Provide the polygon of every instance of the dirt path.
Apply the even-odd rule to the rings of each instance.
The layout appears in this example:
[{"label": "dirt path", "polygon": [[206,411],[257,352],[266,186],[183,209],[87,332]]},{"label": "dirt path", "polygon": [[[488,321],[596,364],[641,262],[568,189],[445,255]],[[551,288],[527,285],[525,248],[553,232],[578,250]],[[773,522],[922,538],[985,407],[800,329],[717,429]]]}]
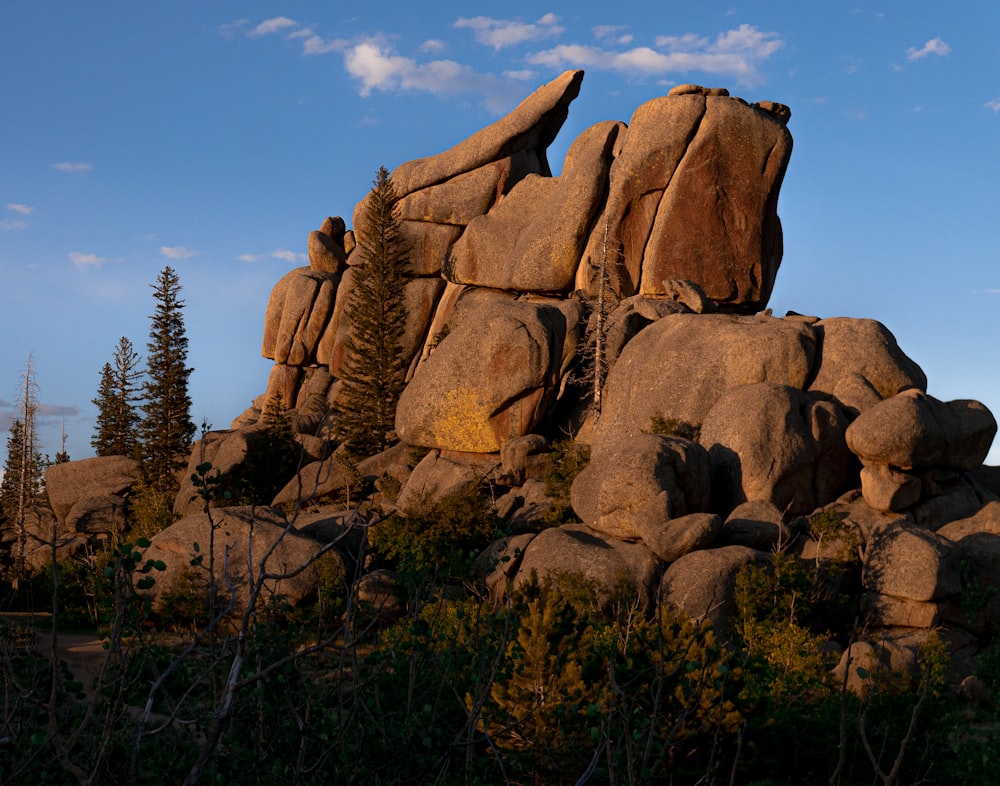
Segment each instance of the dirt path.
[{"label": "dirt path", "polygon": [[[75,634],[59,633],[57,641],[57,654],[60,659],[65,661],[75,680],[82,683],[85,693],[90,693],[103,666],[106,654],[102,641],[94,634]],[[52,653],[52,640],[50,631],[37,631],[36,636],[36,651],[44,657],[49,658]]]}]

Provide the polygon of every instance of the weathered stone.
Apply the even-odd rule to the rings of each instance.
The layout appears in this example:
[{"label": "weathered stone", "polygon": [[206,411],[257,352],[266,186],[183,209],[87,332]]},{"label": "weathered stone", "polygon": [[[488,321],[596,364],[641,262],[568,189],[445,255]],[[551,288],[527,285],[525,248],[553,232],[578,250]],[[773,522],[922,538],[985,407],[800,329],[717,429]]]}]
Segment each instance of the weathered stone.
[{"label": "weathered stone", "polygon": [[522,485],[529,476],[540,476],[536,468],[548,465],[549,442],[544,437],[538,434],[528,434],[521,437],[513,438],[504,443],[500,450],[501,468],[502,475],[510,485]]},{"label": "weathered stone", "polygon": [[25,535],[24,564],[29,573],[37,573],[52,565],[52,540],[55,536],[56,549],[55,560],[60,562],[74,555],[87,545],[89,538],[86,533],[78,533],[67,525],[60,522],[50,508],[39,506],[28,506],[25,511],[24,524]]},{"label": "weathered stone", "polygon": [[966,400],[942,402],[917,390],[908,390],[880,403],[861,414],[849,427],[846,434],[848,446],[865,464],[884,463],[904,470],[925,467],[948,467],[969,470],[980,466],[988,453],[997,429],[997,422],[987,408],[978,402]]},{"label": "weathered stone", "polygon": [[572,288],[587,235],[605,189],[612,145],[623,124],[609,121],[589,128],[574,141],[567,154],[562,174],[554,179],[531,175],[524,178],[487,214],[473,220],[452,250],[443,274],[447,280],[458,283],[528,292],[564,292]]},{"label": "weathered stone", "polygon": [[81,500],[90,497],[110,495],[126,496],[139,477],[138,463],[133,459],[121,456],[108,456],[91,458],[51,465],[46,471],[46,488],[50,504],[59,522],[64,522],[73,506]]},{"label": "weathered stone", "polygon": [[897,627],[930,628],[940,623],[942,616],[940,606],[935,603],[918,601],[867,592],[861,595],[861,610],[867,624],[877,627]]},{"label": "weathered stone", "polygon": [[306,365],[315,361],[319,341],[326,328],[332,313],[340,279],[337,274],[315,271],[308,267],[291,270],[273,290],[268,303],[262,347],[262,355],[279,363],[295,366]]},{"label": "weathered stone", "polygon": [[935,533],[920,528],[889,525],[874,532],[865,553],[863,580],[865,588],[880,594],[917,601],[933,601],[957,594],[962,589],[953,559],[951,542]]},{"label": "weathered stone", "polygon": [[346,266],[346,253],[342,244],[337,242],[327,234],[321,231],[311,231],[308,236],[307,249],[310,262],[310,268],[314,271],[329,274],[337,274],[342,273]]},{"label": "weathered stone", "polygon": [[[576,285],[590,294],[596,294],[597,271],[603,266],[607,267],[610,288],[622,296],[638,293],[645,250],[664,188],[670,181],[688,146],[688,141],[704,115],[706,98],[699,94],[654,99],[643,104],[633,113],[610,171],[609,191],[604,210],[595,223],[582,258]],[[662,278],[687,278],[677,274]]]},{"label": "weathered stone", "polygon": [[508,193],[514,185],[528,174],[543,174],[541,165],[534,151],[522,151],[453,177],[436,185],[410,193],[398,201],[398,215],[401,220],[420,221],[454,225],[460,227],[467,225],[475,218],[486,214],[502,196]]},{"label": "weathered stone", "polygon": [[672,562],[691,552],[712,547],[722,529],[722,519],[718,515],[709,513],[694,513],[665,521],[636,521],[635,529],[641,540],[657,557],[667,563]]},{"label": "weathered stone", "polygon": [[831,403],[814,401],[797,389],[768,381],[730,388],[715,404],[704,418],[699,439],[708,451],[712,467],[713,509],[727,512],[740,503],[750,500],[767,500],[781,510],[801,514],[834,500],[843,489],[851,475],[853,460],[844,443],[845,418]]},{"label": "weathered stone", "polygon": [[909,510],[917,524],[931,530],[936,531],[951,522],[969,517],[983,506],[982,500],[971,486],[959,480],[953,487],[924,499]]},{"label": "weathered stone", "polygon": [[76,502],[67,516],[65,526],[68,531],[75,531],[90,534],[101,534],[106,535],[123,532],[125,527],[125,514],[127,501],[124,497],[116,495],[102,495],[83,499]]},{"label": "weathered stone", "polygon": [[650,429],[653,417],[658,417],[684,428],[700,427],[706,415],[727,390],[741,385],[765,381],[800,389],[804,387],[809,376],[816,347],[813,333],[808,326],[794,321],[764,317],[744,317],[716,314],[675,314],[664,317],[641,331],[626,346],[607,379],[602,413],[595,437],[598,442],[606,435],[628,437]]},{"label": "weathered stone", "polygon": [[983,533],[1000,536],[1000,501],[990,501],[975,513],[968,517],[952,521],[937,530],[937,534],[947,538],[953,542],[957,542],[970,535]]},{"label": "weathered stone", "polygon": [[768,500],[755,500],[741,503],[733,510],[725,521],[718,538],[718,546],[736,545],[745,546],[760,551],[770,551],[774,549],[786,547],[791,543],[793,536],[783,519],[781,511]]},{"label": "weathered stone", "polygon": [[556,583],[565,577],[580,576],[597,597],[598,602],[605,603],[616,595],[623,580],[633,589],[644,607],[650,607],[659,575],[659,561],[651,551],[642,544],[626,542],[603,536],[581,525],[571,524],[544,530],[532,539],[525,549],[520,567],[514,579],[514,587],[522,587],[536,578],[541,582],[550,579]]},{"label": "weathered stone", "polygon": [[[697,281],[710,299],[750,314],[766,307],[783,253],[781,225],[777,215],[778,194],[791,153],[792,138],[782,122],[735,99],[710,95],[704,99],[706,110],[686,148],[661,198],[642,261],[641,293],[658,294],[665,279],[687,279]],[[689,96],[662,98],[666,102],[683,100]]]},{"label": "weathered stone", "polygon": [[737,573],[747,565],[765,566],[768,562],[766,554],[744,546],[727,546],[716,548],[691,552],[679,558],[668,567],[662,578],[659,597],[661,603],[696,620],[708,620],[720,638],[725,639],[728,633],[728,620],[737,612],[734,596]]},{"label": "weathered stone", "polygon": [[495,303],[480,309],[470,309],[420,366],[399,399],[395,426],[401,439],[411,445],[481,453],[498,452],[506,440],[532,432],[541,420],[547,403],[557,388],[567,327],[565,315],[557,308],[525,302]]},{"label": "weathered stone", "polygon": [[[209,543],[214,543],[215,582],[221,608],[230,602],[229,585],[234,589],[234,613],[239,613],[248,601],[250,584],[262,569],[280,575],[300,568],[316,555],[322,545],[289,529],[281,511],[265,507],[234,507],[214,509],[211,520],[203,513],[186,516],[155,535],[144,553],[145,558],[164,562],[167,570],[155,573],[156,582],[151,592],[154,610],[164,611],[167,600],[174,593],[188,593],[207,599],[208,576],[203,568],[209,565]],[[319,566],[315,563],[295,575],[266,583],[266,597],[278,596],[294,604],[316,591]],[[338,571],[343,572],[342,562],[336,552],[324,557]],[[202,567],[191,567],[191,559],[203,554]]]},{"label": "weathered stone", "polygon": [[443,455],[439,450],[432,450],[418,463],[401,491],[397,500],[397,506],[401,511],[415,510],[426,507],[430,503],[479,485],[487,475],[493,471],[499,463],[497,456],[471,455],[467,456]]},{"label": "weathered stone", "polygon": [[345,237],[347,233],[346,226],[343,218],[339,216],[328,216],[321,224],[319,231],[329,237],[343,249]]},{"label": "weathered stone", "polygon": [[495,604],[504,599],[519,569],[525,549],[535,537],[535,533],[523,533],[502,538],[493,542],[476,560],[475,567],[476,575],[485,583],[491,599]]},{"label": "weathered stone", "polygon": [[858,377],[876,391],[880,399],[890,398],[905,390],[912,388],[926,391],[927,381],[921,368],[900,349],[892,333],[882,324],[874,320],[850,318],[833,318],[818,321],[814,325],[821,347],[816,375],[809,387],[810,391],[832,395],[857,414],[872,406],[872,397],[859,383]]},{"label": "weathered stone", "polygon": [[730,94],[727,88],[710,88],[694,84],[686,83],[687,84],[676,85],[668,91],[668,96],[689,95],[698,95],[707,96],[711,95],[718,96],[729,96]]},{"label": "weathered stone", "polygon": [[399,166],[392,172],[392,179],[397,195],[401,197],[521,151],[530,151],[536,153],[541,165],[541,175],[550,174],[544,152],[558,132],[567,115],[569,103],[578,95],[583,76],[583,71],[568,71],[537,89],[506,116],[469,137],[448,150],[435,156],[413,160]]},{"label": "weathered stone", "polygon": [[605,443],[599,452],[595,451],[590,462],[577,476],[572,486],[571,497],[574,511],[588,527],[611,536],[626,539],[640,539],[641,532],[662,524],[670,519],[707,511],[710,495],[708,455],[699,444],[683,439],[651,434],[641,434],[615,443]]},{"label": "weathered stone", "polygon": [[860,476],[862,494],[865,500],[873,509],[886,512],[900,512],[916,504],[920,497],[922,484],[918,478],[883,464],[876,464],[863,467]]}]

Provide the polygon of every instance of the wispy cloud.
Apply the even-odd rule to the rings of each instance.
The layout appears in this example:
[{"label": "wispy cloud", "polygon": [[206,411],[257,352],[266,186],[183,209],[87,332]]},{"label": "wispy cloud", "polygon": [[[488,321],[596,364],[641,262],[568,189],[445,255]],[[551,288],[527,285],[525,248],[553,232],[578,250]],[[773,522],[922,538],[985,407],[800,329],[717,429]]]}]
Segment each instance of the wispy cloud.
[{"label": "wispy cloud", "polygon": [[985,288],[987,289],[973,290],[973,294],[998,295],[1000,295],[1000,288]]},{"label": "wispy cloud", "polygon": [[80,414],[80,410],[78,406],[68,405],[47,404],[41,403],[37,411],[40,416],[44,418],[76,417]]},{"label": "wispy cloud", "polygon": [[183,246],[170,247],[168,246],[160,246],[159,253],[163,256],[175,260],[189,259],[201,253],[199,250],[193,250]]},{"label": "wispy cloud", "polygon": [[644,76],[665,76],[672,73],[697,71],[733,77],[743,84],[753,84],[760,80],[759,66],[784,46],[778,33],[761,31],[754,26],[742,25],[737,28],[721,33],[713,40],[690,33],[678,36],[661,36],[655,39],[655,48],[643,46],[622,50],[575,44],[564,44],[528,56],[528,63],[556,68],[585,67]]},{"label": "wispy cloud", "polygon": [[255,27],[247,32],[247,37],[258,37],[276,33],[291,27],[296,27],[297,23],[293,20],[283,16],[278,16],[262,21]]},{"label": "wispy cloud", "polygon": [[951,47],[940,38],[934,38],[927,41],[921,49],[911,47],[906,50],[906,56],[908,60],[915,61],[923,58],[931,54],[939,56],[947,56],[951,51]]},{"label": "wispy cloud", "polygon": [[64,162],[52,163],[49,167],[57,171],[69,173],[79,173],[91,171],[93,167],[90,163],[62,161]]},{"label": "wispy cloud", "polygon": [[428,39],[421,44],[419,48],[420,52],[429,54],[443,51],[446,47],[443,41],[436,39]]},{"label": "wispy cloud", "polygon": [[35,211],[35,207],[18,203],[6,203],[6,209],[16,214],[19,217],[0,219],[0,231],[10,231],[26,229],[30,224],[25,218]]},{"label": "wispy cloud", "polygon": [[505,80],[492,74],[479,73],[469,67],[451,60],[436,60],[420,64],[412,58],[395,54],[382,39],[370,39],[350,47],[345,54],[345,65],[349,74],[360,82],[360,94],[367,97],[373,89],[384,92],[399,91],[419,91],[441,96],[469,93],[481,95],[485,106],[493,112],[505,112],[523,91],[523,87],[510,80]]},{"label": "wispy cloud", "polygon": [[110,258],[103,257],[90,253],[74,252],[69,252],[68,256],[72,263],[79,268],[96,267],[101,267],[105,262],[115,261]]},{"label": "wispy cloud", "polygon": [[559,20],[553,13],[547,13],[532,24],[511,20],[504,20],[481,16],[467,18],[461,17],[455,21],[453,27],[473,29],[476,41],[492,47],[495,51],[529,41],[561,34],[565,29],[558,24]]},{"label": "wispy cloud", "polygon": [[218,28],[220,34],[227,38],[232,38],[238,31],[246,26],[250,22],[245,17],[232,22],[221,25]]},{"label": "wispy cloud", "polygon": [[985,107],[991,109],[995,113],[1000,113],[1000,97],[986,102]]},{"label": "wispy cloud", "polygon": [[260,254],[245,253],[238,256],[236,260],[249,263],[256,263],[271,259],[279,259],[290,263],[294,263],[307,260],[308,256],[303,253],[299,253],[286,249],[276,249],[268,253]]},{"label": "wispy cloud", "polygon": [[344,51],[347,47],[349,42],[344,39],[325,39],[308,29],[305,36],[299,36],[298,31],[288,36],[291,38],[303,38],[303,54],[308,55],[321,55],[336,52]]}]

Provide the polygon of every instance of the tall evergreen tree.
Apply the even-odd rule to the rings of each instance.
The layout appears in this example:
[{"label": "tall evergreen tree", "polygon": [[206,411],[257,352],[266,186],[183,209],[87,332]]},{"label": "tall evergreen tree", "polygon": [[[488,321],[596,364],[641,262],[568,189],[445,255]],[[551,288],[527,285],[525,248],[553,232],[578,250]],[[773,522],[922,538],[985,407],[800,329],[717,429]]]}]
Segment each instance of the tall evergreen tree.
[{"label": "tall evergreen tree", "polygon": [[37,447],[35,431],[35,419],[38,408],[37,386],[33,358],[29,355],[21,381],[18,406],[21,416],[12,422],[7,445],[7,458],[4,465],[4,474],[0,489],[0,521],[3,540],[10,543],[10,560],[14,585],[25,575],[24,558],[27,544],[26,519],[28,508],[41,502],[44,494],[44,463]]},{"label": "tall evergreen tree", "polygon": [[364,262],[355,268],[354,287],[348,305],[351,327],[341,374],[343,387],[336,406],[338,435],[355,456],[366,456],[382,451],[395,441],[394,423],[396,407],[403,386],[406,368],[402,342],[406,319],[405,290],[408,263],[407,252],[400,236],[396,194],[387,169],[380,167],[368,196],[361,226],[356,228],[358,248]]},{"label": "tall evergreen tree", "polygon": [[178,488],[177,473],[186,464],[196,427],[190,416],[191,403],[188,391],[188,379],[193,370],[186,365],[188,343],[183,318],[184,301],[179,297],[182,288],[177,273],[169,265],[161,271],[153,285],[156,307],[152,316],[147,358],[147,373],[142,390],[142,419],[139,431],[139,440],[144,480],[160,493],[173,494]]},{"label": "tall evergreen tree", "polygon": [[98,408],[98,415],[91,443],[98,456],[120,455],[133,457],[137,444],[137,429],[141,420],[138,407],[140,402],[141,380],[143,372],[140,366],[140,357],[126,337],[120,337],[113,359],[114,364],[106,363],[102,369],[97,398],[92,401]]}]

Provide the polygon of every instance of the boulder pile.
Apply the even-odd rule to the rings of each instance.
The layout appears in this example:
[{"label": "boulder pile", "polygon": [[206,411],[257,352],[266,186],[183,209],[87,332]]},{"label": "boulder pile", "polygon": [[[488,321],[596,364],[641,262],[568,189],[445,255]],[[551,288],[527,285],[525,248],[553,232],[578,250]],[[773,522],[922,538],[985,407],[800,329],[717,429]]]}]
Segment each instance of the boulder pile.
[{"label": "boulder pile", "polygon": [[[553,177],[546,154],[581,86],[583,72],[570,70],[537,90],[508,115],[443,153],[404,163],[391,174],[410,266],[403,347],[409,367],[395,422],[400,444],[349,472],[338,460],[329,422],[352,329],[349,301],[364,256],[343,219],[330,216],[308,238],[309,266],[289,271],[273,288],[265,317],[262,351],[274,364],[267,389],[228,431],[210,434],[204,444],[233,472],[245,458],[267,400],[280,393],[303,446],[303,465],[272,504],[323,511],[325,499],[363,483],[385,509],[486,482],[507,532],[481,559],[484,577],[495,595],[539,577],[577,574],[608,595],[624,578],[648,607],[664,603],[726,630],[737,572],[747,564],[766,565],[781,551],[837,576],[836,593],[850,595],[870,632],[911,653],[932,628],[942,631],[954,652],[971,656],[1000,620],[1000,600],[972,610],[963,603],[968,586],[1000,589],[1000,478],[984,462],[998,425],[978,401],[941,402],[926,393],[927,379],[885,326],[873,320],[772,314],[766,308],[783,255],[777,197],[792,150],[788,107],[769,101],[749,103],[722,89],[683,85],[638,107],[628,122],[605,121],[585,130],[571,145],[559,174]],[[551,443],[568,435],[589,447],[590,461],[566,490],[575,520],[553,526],[554,491],[542,481],[555,460]],[[100,492],[72,494],[53,475],[49,486],[61,524],[121,492],[109,479]],[[190,487],[178,497],[177,513],[190,513]],[[353,226],[364,226],[365,198],[354,208]],[[602,365],[587,365],[600,341]]]}]

